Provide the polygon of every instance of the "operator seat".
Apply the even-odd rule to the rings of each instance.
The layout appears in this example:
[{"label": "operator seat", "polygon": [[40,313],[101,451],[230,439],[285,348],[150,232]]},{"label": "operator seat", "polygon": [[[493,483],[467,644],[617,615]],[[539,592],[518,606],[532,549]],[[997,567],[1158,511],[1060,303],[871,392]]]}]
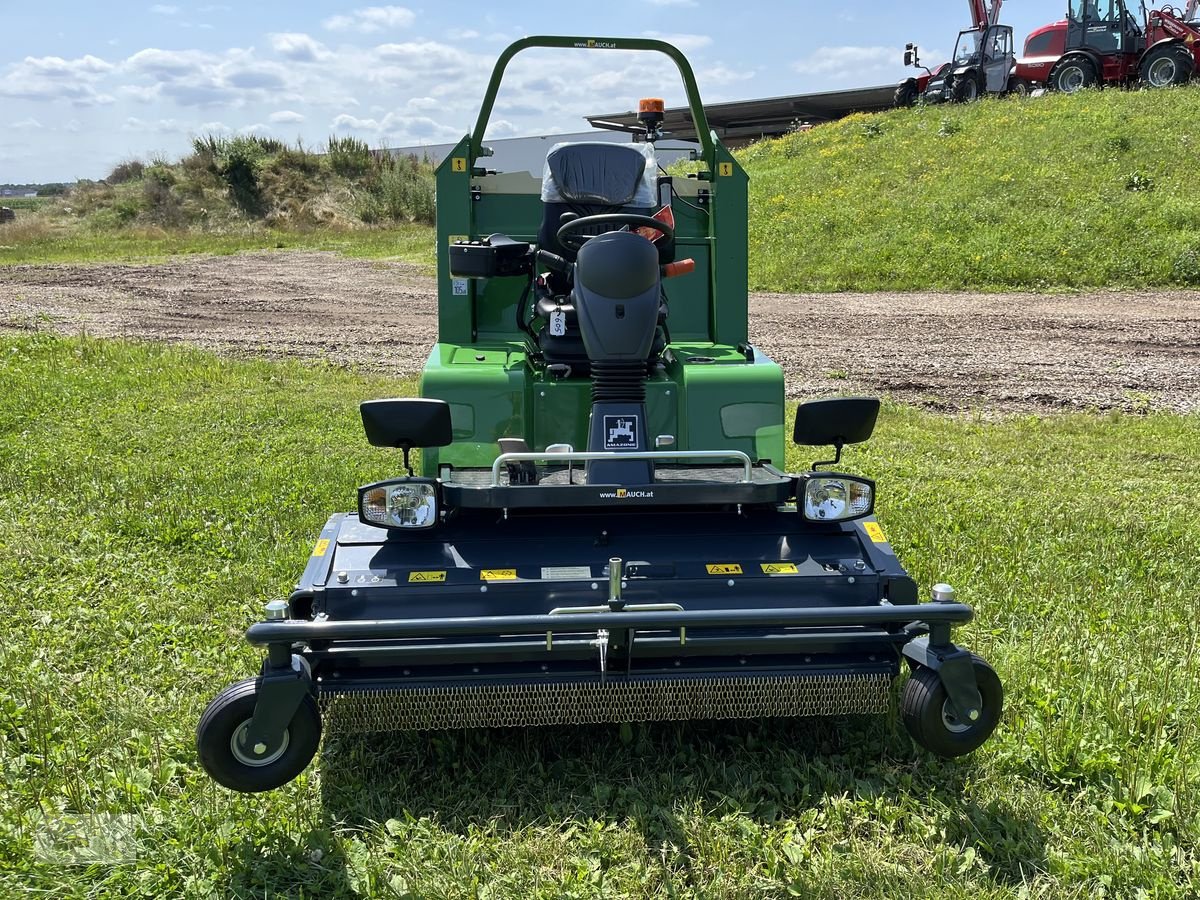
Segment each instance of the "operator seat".
[{"label": "operator seat", "polygon": [[[556,240],[558,231],[569,218],[612,213],[627,213],[650,216],[656,211],[658,200],[657,166],[651,145],[596,142],[559,143],[549,151],[544,168],[541,192],[543,214],[538,236],[538,247],[573,262],[577,253]],[[574,375],[585,376],[590,372],[590,366],[578,326],[578,318],[568,284],[561,276],[551,273],[548,279],[550,289],[538,295],[534,309],[545,324],[538,333],[539,348],[548,364],[567,364]],[[657,242],[660,264],[674,261],[674,240]],[[552,313],[560,311],[565,315],[565,334],[553,335],[549,326]],[[650,355],[653,359],[666,345],[661,332],[656,338]],[[620,226],[600,225],[581,233],[594,235],[614,230]],[[665,319],[665,303],[659,317]]]}]

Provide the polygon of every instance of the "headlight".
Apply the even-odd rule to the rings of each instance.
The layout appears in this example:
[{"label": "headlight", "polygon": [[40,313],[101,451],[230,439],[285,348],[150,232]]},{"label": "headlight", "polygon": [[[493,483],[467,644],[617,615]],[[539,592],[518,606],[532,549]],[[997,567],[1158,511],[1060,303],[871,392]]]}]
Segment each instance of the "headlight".
[{"label": "headlight", "polygon": [[868,480],[846,475],[816,475],[805,478],[801,506],[804,519],[817,522],[832,522],[849,520],[868,515],[873,511],[874,484]]},{"label": "headlight", "polygon": [[365,523],[390,528],[421,529],[437,525],[437,497],[436,486],[433,482],[418,480],[406,480],[376,484],[359,489],[359,516]]}]

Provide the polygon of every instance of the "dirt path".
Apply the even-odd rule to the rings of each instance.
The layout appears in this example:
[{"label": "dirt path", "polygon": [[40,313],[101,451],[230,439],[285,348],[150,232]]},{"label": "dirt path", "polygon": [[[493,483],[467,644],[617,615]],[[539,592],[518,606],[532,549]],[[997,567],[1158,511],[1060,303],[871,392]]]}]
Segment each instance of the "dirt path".
[{"label": "dirt path", "polygon": [[[948,410],[1039,411],[1068,408],[1200,410],[1200,292],[1155,292],[1132,294],[1103,293],[1061,296],[940,294],[751,295],[751,339],[784,366],[793,397],[853,391],[879,392],[906,402]],[[320,358],[403,375],[418,372],[437,331],[433,280],[405,264],[353,260],[326,253],[275,253],[187,259],[160,265],[65,265],[0,267],[0,329],[50,328],[63,332],[184,342],[231,354]]]}]

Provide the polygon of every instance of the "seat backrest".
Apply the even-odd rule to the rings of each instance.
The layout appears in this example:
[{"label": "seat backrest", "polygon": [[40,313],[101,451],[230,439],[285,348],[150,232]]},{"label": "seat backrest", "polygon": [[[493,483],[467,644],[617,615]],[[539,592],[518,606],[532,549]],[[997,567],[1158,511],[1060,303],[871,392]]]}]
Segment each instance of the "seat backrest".
[{"label": "seat backrest", "polygon": [[564,213],[571,212],[581,216],[620,212],[652,215],[657,205],[657,174],[652,147],[645,145],[596,142],[559,143],[549,151],[544,169],[541,192],[543,216],[538,238],[539,247],[568,258],[575,256],[559,244],[556,237]]}]

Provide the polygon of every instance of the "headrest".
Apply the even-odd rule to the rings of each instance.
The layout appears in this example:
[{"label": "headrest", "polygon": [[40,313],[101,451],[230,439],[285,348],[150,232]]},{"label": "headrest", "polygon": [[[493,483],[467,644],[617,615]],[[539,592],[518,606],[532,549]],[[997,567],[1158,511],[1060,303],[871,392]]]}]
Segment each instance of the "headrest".
[{"label": "headrest", "polygon": [[547,155],[542,184],[541,199],[545,202],[562,202],[589,205],[651,207],[656,203],[656,165],[652,146],[598,142],[557,143]]}]

